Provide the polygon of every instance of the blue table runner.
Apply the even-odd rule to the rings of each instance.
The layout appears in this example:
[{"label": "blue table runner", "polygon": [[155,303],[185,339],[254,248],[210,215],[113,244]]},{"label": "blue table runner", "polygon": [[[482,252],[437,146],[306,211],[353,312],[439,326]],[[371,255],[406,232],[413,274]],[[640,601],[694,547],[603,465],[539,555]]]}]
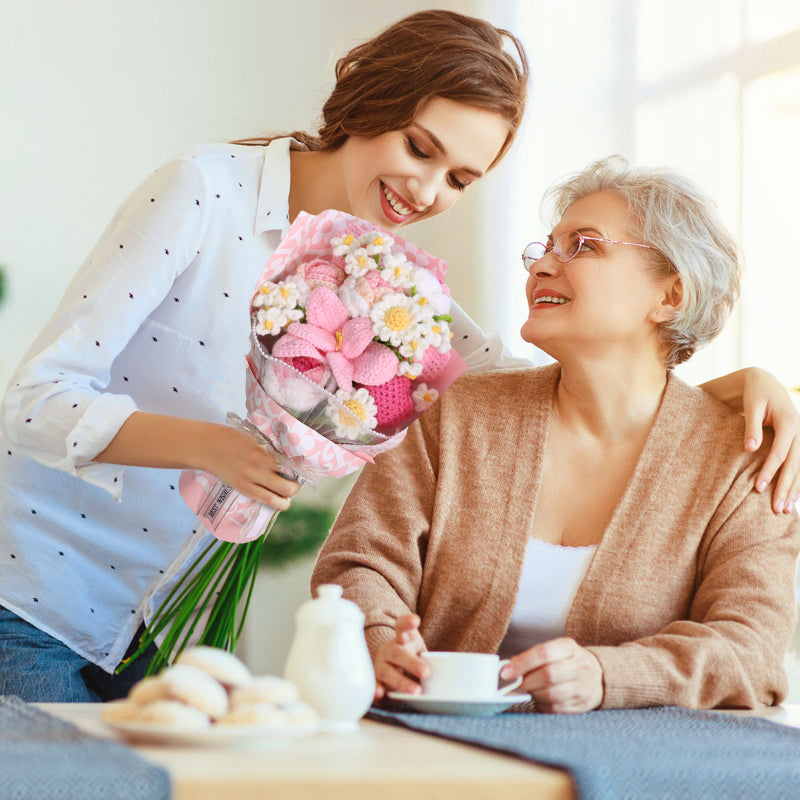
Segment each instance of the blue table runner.
[{"label": "blue table runner", "polygon": [[171,797],[169,776],[166,770],[148,762],[120,743],[94,738],[67,721],[62,720],[13,696],[0,696],[0,796],[4,800],[139,800],[167,800]]},{"label": "blue table runner", "polygon": [[672,707],[596,711],[578,715],[558,715],[508,712],[492,717],[452,716],[372,709],[367,717],[479,746],[567,770],[572,774],[579,800],[800,800],[800,730],[761,719]]}]

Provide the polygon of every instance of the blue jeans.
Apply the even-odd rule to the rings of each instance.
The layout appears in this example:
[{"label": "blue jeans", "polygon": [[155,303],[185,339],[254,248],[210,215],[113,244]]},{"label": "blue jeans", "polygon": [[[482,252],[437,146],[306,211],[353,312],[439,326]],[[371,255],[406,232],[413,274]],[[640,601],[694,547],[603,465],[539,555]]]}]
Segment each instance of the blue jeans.
[{"label": "blue jeans", "polygon": [[[152,646],[145,653],[118,675],[111,675],[79,655],[61,642],[28,623],[4,607],[0,606],[0,695],[15,695],[28,702],[104,702],[126,696],[131,686],[143,677],[156,648]],[[134,638],[127,655],[135,651],[141,630]]]}]

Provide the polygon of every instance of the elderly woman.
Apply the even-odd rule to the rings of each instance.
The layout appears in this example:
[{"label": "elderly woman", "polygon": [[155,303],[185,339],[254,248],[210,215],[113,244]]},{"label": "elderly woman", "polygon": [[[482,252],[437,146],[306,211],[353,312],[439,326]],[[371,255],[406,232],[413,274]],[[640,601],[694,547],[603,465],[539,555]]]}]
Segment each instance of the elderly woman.
[{"label": "elderly woman", "polygon": [[738,251],[707,200],[683,178],[665,171],[630,168],[622,158],[609,158],[590,167],[553,190],[556,224],[545,244],[534,243],[525,249],[529,311],[521,335],[558,361],[544,368],[464,376],[411,428],[400,450],[364,469],[320,555],[311,583],[339,583],[366,614],[366,635],[376,668],[378,698],[388,691],[416,692],[427,667],[419,656],[425,649],[498,652],[512,657],[504,677],[521,676],[538,709],[554,712],[670,704],[699,708],[754,707],[780,703],[788,688],[782,662],[794,624],[794,576],[800,538],[798,515],[773,515],[767,497],[751,489],[765,451],[742,453],[743,419],[713,398],[679,380],[672,370],[720,331],[739,291]]}]

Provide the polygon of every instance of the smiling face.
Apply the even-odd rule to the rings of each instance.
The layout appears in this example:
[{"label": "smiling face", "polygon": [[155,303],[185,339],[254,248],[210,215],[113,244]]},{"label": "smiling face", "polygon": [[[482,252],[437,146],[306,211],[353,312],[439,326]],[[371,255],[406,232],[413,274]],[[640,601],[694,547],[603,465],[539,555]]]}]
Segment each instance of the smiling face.
[{"label": "smiling face", "polygon": [[484,174],[496,158],[509,133],[508,125],[500,114],[436,96],[426,103],[409,127],[369,137],[350,136],[340,149],[345,201],[350,213],[391,230],[441,213],[452,206],[468,186]]},{"label": "smiling face", "polygon": [[[671,290],[677,278],[656,278],[649,267],[649,251],[638,247],[586,240],[578,255],[567,263],[558,262],[552,250],[532,265],[526,286],[530,314],[521,329],[522,337],[561,361],[571,353],[602,355],[617,353],[624,356],[646,347],[659,354],[660,348],[656,335],[657,325],[670,317],[675,307],[669,303],[677,296]],[[625,199],[609,191],[586,195],[569,207],[548,239],[548,246],[564,232],[577,231],[589,237],[641,243],[632,228]]]}]

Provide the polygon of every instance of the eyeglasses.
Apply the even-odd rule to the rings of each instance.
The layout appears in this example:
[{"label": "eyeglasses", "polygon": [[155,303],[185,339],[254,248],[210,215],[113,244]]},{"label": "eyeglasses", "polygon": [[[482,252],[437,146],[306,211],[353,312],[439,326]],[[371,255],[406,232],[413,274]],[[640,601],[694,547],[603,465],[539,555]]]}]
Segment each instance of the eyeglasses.
[{"label": "eyeglasses", "polygon": [[559,262],[566,263],[574,259],[582,250],[586,241],[601,242],[609,244],[616,244],[633,246],[646,249],[653,249],[650,245],[585,236],[577,231],[567,231],[558,236],[554,243],[532,242],[525,247],[522,256],[523,266],[528,273],[536,262],[552,251]]}]

